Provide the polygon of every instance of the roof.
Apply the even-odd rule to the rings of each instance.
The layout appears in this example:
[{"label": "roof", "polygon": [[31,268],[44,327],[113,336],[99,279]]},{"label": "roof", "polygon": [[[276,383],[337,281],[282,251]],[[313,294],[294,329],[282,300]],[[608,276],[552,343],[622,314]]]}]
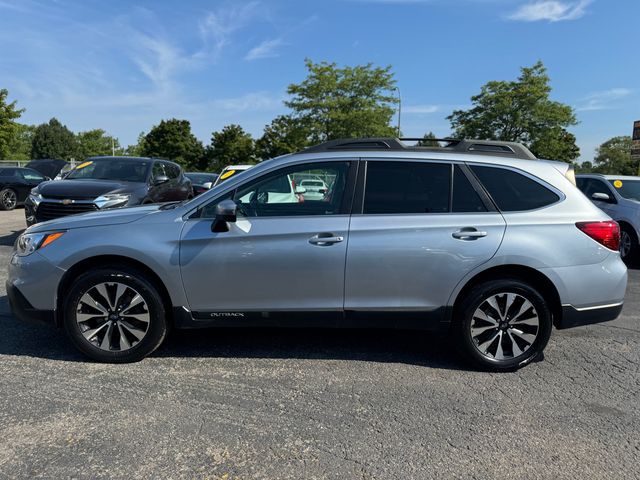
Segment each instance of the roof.
[{"label": "roof", "polygon": [[[533,160],[537,158],[522,143],[489,140],[455,139],[450,138],[440,139],[410,138],[394,138],[381,137],[377,138],[337,139],[307,148],[299,153],[310,153],[334,151],[396,151],[442,152],[461,153],[475,155],[486,155]],[[419,142],[424,141],[435,141],[445,145],[437,146],[406,145],[405,141]]]}]

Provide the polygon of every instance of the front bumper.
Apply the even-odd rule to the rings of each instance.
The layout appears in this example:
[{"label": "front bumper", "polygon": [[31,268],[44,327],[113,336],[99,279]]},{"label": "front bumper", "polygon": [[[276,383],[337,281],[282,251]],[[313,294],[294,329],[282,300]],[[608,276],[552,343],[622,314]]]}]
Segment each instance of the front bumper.
[{"label": "front bumper", "polygon": [[11,310],[15,317],[22,321],[33,323],[47,323],[52,325],[56,325],[55,318],[55,312],[52,310],[42,310],[34,308],[15,285],[11,281],[6,281],[6,290]]},{"label": "front bumper", "polygon": [[557,329],[564,329],[610,321],[616,319],[622,311],[623,303],[578,309],[571,305],[563,305],[562,310],[562,318],[556,322]]}]

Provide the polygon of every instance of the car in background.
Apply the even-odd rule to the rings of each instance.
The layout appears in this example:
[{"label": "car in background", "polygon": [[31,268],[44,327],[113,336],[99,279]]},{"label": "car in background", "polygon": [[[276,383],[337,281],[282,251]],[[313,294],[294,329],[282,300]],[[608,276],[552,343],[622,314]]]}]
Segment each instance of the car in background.
[{"label": "car in background", "polygon": [[578,188],[598,207],[619,223],[621,232],[620,245],[620,252],[622,259],[628,262],[638,261],[640,254],[640,177],[634,176],[624,176],[593,174],[580,174],[575,176]]},{"label": "car in background", "polygon": [[51,179],[55,179],[64,172],[69,170],[72,168],[71,164],[63,160],[55,159],[35,159],[26,164],[25,168],[30,168],[37,171],[43,175]]},{"label": "car in background", "polygon": [[215,186],[219,184],[237,174],[253,167],[254,165],[243,164],[245,165],[231,165],[224,168],[212,186]]},{"label": "car in background", "polygon": [[15,207],[24,203],[32,189],[50,178],[31,168],[13,167],[0,167],[0,210],[13,210]]},{"label": "car in background", "polygon": [[189,199],[193,197],[191,182],[184,174],[178,164],[167,160],[141,157],[93,157],[78,165],[60,180],[42,183],[31,191],[25,202],[25,216],[28,225],[50,220],[73,214],[145,204],[180,201]]},{"label": "car in background", "polygon": [[329,189],[327,185],[323,180],[319,179],[306,179],[300,181],[299,186],[302,189],[304,189],[304,198],[307,200],[321,200],[325,199]]},{"label": "car in background", "polygon": [[210,189],[218,178],[218,174],[199,172],[188,172],[184,174],[191,181],[193,189],[194,196],[198,195],[205,192]]}]

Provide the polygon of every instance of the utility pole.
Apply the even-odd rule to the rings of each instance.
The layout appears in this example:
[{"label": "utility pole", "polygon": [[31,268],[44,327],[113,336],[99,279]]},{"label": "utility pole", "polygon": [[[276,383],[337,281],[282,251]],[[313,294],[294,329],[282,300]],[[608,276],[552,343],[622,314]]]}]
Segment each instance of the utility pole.
[{"label": "utility pole", "polygon": [[399,87],[395,86],[395,90],[397,90],[398,96],[398,110],[397,129],[397,133],[398,139],[401,135],[401,95]]},{"label": "utility pole", "polygon": [[115,156],[115,142],[113,136],[111,137],[112,149],[112,156]]}]

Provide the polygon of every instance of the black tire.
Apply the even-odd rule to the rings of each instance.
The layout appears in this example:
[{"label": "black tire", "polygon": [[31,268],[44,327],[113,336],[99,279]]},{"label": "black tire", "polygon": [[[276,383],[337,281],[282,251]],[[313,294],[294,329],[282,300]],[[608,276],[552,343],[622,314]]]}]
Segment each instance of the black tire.
[{"label": "black tire", "polygon": [[[102,268],[96,269],[83,274],[73,281],[63,306],[64,328],[72,343],[83,353],[94,360],[107,363],[127,363],[140,361],[158,348],[166,337],[168,330],[168,324],[164,304],[156,286],[142,273],[134,269],[124,267]],[[118,304],[120,297],[125,305],[128,299],[130,305],[135,303],[135,294],[139,294],[144,304],[135,308],[143,309],[135,311],[138,317],[144,317],[148,319],[146,323],[138,321],[135,314],[124,315],[132,307],[122,308],[123,316],[113,320],[111,327],[107,326],[109,332],[113,329],[112,337],[113,343],[109,341],[108,349],[104,349],[86,338],[83,333],[102,325],[110,323],[107,316],[102,314],[97,308],[92,309],[101,317],[108,319],[103,322],[102,318],[80,323],[75,315],[79,308],[85,311],[87,303],[79,304],[85,294],[96,296],[96,287],[107,283],[109,289],[107,294],[112,298],[99,302],[103,305]],[[118,284],[124,285],[124,291],[119,298],[113,290],[118,288]],[[97,343],[101,343],[100,334],[96,334],[93,338]],[[140,335],[141,328],[145,330],[141,339],[137,340],[136,335]],[[116,342],[118,346],[114,349],[110,347]],[[125,339],[121,339],[121,332],[124,332]],[[130,344],[128,348],[123,342]],[[95,322],[89,326],[88,322]],[[113,313],[117,316],[121,313]]]},{"label": "black tire", "polygon": [[17,205],[17,193],[12,189],[7,187],[0,190],[0,210],[7,211],[13,210]]},{"label": "black tire", "polygon": [[[464,358],[474,367],[485,370],[502,371],[509,371],[517,369],[531,362],[542,353],[548,342],[552,328],[552,315],[548,303],[534,287],[518,279],[503,279],[487,281],[474,286],[456,308],[454,323],[454,332],[459,349]],[[480,310],[484,313],[484,307],[492,316],[501,318],[496,323],[502,327],[493,327],[494,318],[482,320]],[[489,299],[497,301],[497,306],[505,312],[494,313],[495,309],[488,305]],[[511,308],[504,308],[509,301],[507,293],[515,294],[512,298]],[[489,342],[486,353],[481,352],[483,342]],[[530,343],[522,337],[530,338],[535,327],[535,337]],[[527,308],[524,300],[528,300],[534,309]],[[536,322],[537,313],[537,326],[523,324]],[[497,340],[490,340],[494,334],[498,335]]]},{"label": "black tire", "polygon": [[[628,264],[636,264],[638,257],[638,252],[640,248],[637,236],[635,232],[629,227],[625,225],[621,226],[620,251],[621,257],[624,262]],[[625,236],[629,237],[628,238],[628,250],[623,247],[625,240]]]}]

